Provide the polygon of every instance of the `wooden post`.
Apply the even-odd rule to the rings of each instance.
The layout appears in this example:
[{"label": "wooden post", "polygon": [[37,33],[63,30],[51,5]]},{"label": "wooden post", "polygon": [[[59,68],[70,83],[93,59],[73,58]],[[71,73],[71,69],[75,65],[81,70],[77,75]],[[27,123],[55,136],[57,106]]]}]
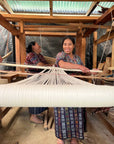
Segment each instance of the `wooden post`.
[{"label": "wooden post", "polygon": [[84,38],[86,37],[82,38],[82,49],[81,58],[84,65],[85,65],[85,61],[86,49],[86,38]]},{"label": "wooden post", "polygon": [[[15,37],[15,41],[16,51],[16,63],[20,64],[24,64],[26,56],[26,51],[25,38],[25,33],[21,34],[20,33],[19,37]],[[24,69],[20,68],[22,69],[19,68],[15,69],[19,71],[20,70],[24,71]]]},{"label": "wooden post", "polygon": [[97,39],[97,32],[96,30],[93,34],[94,38],[93,47],[93,68],[97,68],[97,43],[95,42]]},{"label": "wooden post", "polygon": [[76,53],[79,57],[80,56],[81,59],[84,65],[85,65],[85,52],[86,46],[86,42],[85,38],[82,37],[82,31],[80,31],[77,33],[76,40]]},{"label": "wooden post", "polygon": [[114,67],[114,39],[113,37],[112,44],[112,58],[111,67]]},{"label": "wooden post", "polygon": [[[19,37],[17,36],[15,36],[15,51],[16,59],[16,63],[19,64],[21,63],[21,56],[19,44]],[[20,71],[20,68],[16,68],[16,71]]]}]

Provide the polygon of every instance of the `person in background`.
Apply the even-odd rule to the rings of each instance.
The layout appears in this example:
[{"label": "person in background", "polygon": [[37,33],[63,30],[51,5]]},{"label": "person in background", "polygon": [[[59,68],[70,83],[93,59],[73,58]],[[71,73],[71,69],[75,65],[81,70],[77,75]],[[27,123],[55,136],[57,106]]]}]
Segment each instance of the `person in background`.
[{"label": "person in background", "polygon": [[[37,42],[33,41],[32,42],[31,41],[26,49],[27,54],[25,62],[25,64],[30,65],[34,65],[43,66],[48,65],[47,61],[45,60],[42,54],[40,54],[41,52],[41,48]],[[29,110],[31,116],[30,117],[30,121],[38,124],[42,124],[43,122],[41,113],[47,109],[49,108],[45,107],[30,107]],[[31,68],[27,70],[30,72],[35,73],[39,72],[39,69],[35,69]]]},{"label": "person in background", "polygon": [[[56,107],[54,108],[55,126],[55,134],[58,139],[57,140],[57,144],[64,144],[64,140],[69,139],[70,137],[71,143],[72,144],[78,144],[78,139],[84,139],[84,115],[83,108],[65,107]],[[79,56],[75,54],[73,54],[73,50],[75,46],[75,42],[74,38],[70,36],[66,36],[63,40],[62,43],[63,51],[58,53],[56,57],[56,66],[59,67],[69,69],[79,69],[83,72],[85,73],[90,72],[90,70],[84,66]]]},{"label": "person in background", "polygon": [[1,56],[0,57],[0,62],[4,61],[3,60]]}]

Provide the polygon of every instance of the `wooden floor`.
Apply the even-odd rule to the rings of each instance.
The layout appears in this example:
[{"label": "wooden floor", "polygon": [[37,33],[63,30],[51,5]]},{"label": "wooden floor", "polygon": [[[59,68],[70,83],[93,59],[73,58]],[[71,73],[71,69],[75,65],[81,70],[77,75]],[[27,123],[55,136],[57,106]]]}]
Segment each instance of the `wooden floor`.
[{"label": "wooden floor", "polygon": [[[22,108],[18,113],[14,120],[9,128],[4,128],[0,129],[0,144],[56,144],[56,140],[54,128],[54,123],[53,121],[49,119],[49,121],[52,121],[52,125],[51,126],[48,130],[44,130],[44,125],[42,124],[39,125],[37,124],[30,123],[29,118],[28,108]],[[110,133],[96,114],[92,114],[88,112],[87,115],[87,131],[85,134],[85,139],[79,144],[113,144],[114,142],[114,136]],[[69,140],[64,143],[66,144],[70,144]]]}]

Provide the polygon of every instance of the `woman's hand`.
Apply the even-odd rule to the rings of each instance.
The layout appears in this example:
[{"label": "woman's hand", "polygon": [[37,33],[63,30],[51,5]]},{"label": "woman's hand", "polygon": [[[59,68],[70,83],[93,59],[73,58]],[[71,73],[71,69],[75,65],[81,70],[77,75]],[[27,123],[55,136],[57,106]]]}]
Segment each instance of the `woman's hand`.
[{"label": "woman's hand", "polygon": [[0,57],[0,62],[4,61],[3,60],[1,56]]},{"label": "woman's hand", "polygon": [[90,71],[87,67],[80,65],[79,69],[82,70],[83,73],[90,73]]}]

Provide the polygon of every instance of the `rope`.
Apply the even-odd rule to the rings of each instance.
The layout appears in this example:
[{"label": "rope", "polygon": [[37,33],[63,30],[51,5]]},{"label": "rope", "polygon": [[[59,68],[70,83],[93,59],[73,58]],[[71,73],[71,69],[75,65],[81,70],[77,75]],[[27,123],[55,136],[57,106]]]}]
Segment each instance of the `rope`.
[{"label": "rope", "polygon": [[[107,43],[111,32],[112,30],[112,23],[111,25],[111,29],[108,34],[107,38],[103,51],[101,58],[99,62],[100,64],[102,60],[105,52]],[[113,24],[113,16],[111,11],[111,18]]]}]

